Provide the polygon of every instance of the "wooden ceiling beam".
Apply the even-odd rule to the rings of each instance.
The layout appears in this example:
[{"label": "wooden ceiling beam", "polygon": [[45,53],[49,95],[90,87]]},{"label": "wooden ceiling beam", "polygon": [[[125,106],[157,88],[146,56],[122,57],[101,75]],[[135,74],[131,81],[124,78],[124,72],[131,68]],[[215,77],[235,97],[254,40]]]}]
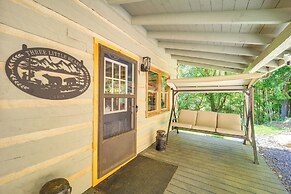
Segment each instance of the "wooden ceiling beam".
[{"label": "wooden ceiling beam", "polygon": [[159,42],[158,45],[160,47],[166,48],[177,49],[193,51],[197,51],[215,53],[228,54],[233,55],[252,56],[258,56],[260,53],[261,52],[257,50],[252,48],[245,48],[233,46],[220,46],[216,45],[198,44],[181,43],[171,42]]},{"label": "wooden ceiling beam", "polygon": [[224,33],[202,32],[183,32],[163,31],[149,31],[148,33],[148,37],[153,38],[160,40],[184,40],[189,41],[208,42],[212,42],[233,43],[241,43],[246,44],[263,45],[270,44],[268,43],[272,42],[272,37],[266,35],[250,33]]},{"label": "wooden ceiling beam", "polygon": [[273,60],[266,64],[267,67],[277,68],[279,65],[278,61],[280,60]]},{"label": "wooden ceiling beam", "polygon": [[283,52],[291,47],[291,23],[289,23],[287,27],[280,33],[264,51],[254,60],[244,72],[245,73],[253,73],[257,71],[267,64],[272,60]]},{"label": "wooden ceiling beam", "polygon": [[267,9],[247,10],[225,11],[201,12],[184,13],[164,14],[156,14],[137,16],[133,17],[131,23],[137,25],[182,25],[205,24],[279,24],[283,23],[290,22],[291,18],[291,8],[278,8],[276,9]]},{"label": "wooden ceiling beam", "polygon": [[115,5],[125,4],[139,2],[146,1],[144,0],[107,0],[108,4]]},{"label": "wooden ceiling beam", "polygon": [[226,62],[213,60],[208,59],[204,59],[191,57],[175,55],[172,55],[172,58],[178,60],[192,62],[201,64],[205,64],[215,66],[225,67],[230,68],[234,68],[244,70],[247,66],[242,64]]},{"label": "wooden ceiling beam", "polygon": [[168,53],[174,55],[186,56],[191,57],[207,59],[222,61],[229,62],[244,64],[250,64],[251,60],[252,62],[251,58],[239,56],[237,56],[226,54],[211,53],[207,52],[192,51],[184,50],[170,49],[166,49],[166,53]]},{"label": "wooden ceiling beam", "polygon": [[208,65],[192,62],[180,60],[176,61],[179,63],[177,64],[189,65],[201,68],[210,69],[218,70],[223,71],[229,72],[242,73],[242,70],[238,69],[228,68],[218,66]]},{"label": "wooden ceiling beam", "polygon": [[[258,72],[263,72],[265,76],[266,75],[272,73],[274,71],[275,71],[280,68],[286,65],[287,65],[287,61],[286,61],[282,59],[280,60],[279,60],[276,62],[278,66],[276,67],[263,67],[258,70]],[[268,69],[268,71],[262,71],[262,69],[265,70],[263,69]]]}]

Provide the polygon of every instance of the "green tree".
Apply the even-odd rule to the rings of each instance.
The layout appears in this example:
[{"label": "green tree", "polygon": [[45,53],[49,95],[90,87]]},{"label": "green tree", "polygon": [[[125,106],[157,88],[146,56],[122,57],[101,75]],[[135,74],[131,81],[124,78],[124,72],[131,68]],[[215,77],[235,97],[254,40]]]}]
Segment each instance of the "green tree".
[{"label": "green tree", "polygon": [[285,66],[275,71],[268,77],[259,81],[255,85],[255,114],[259,116],[255,117],[256,123],[261,124],[270,122],[276,120],[284,119],[284,117],[290,117],[291,99],[291,89],[290,85],[291,81],[291,70],[290,66]]}]

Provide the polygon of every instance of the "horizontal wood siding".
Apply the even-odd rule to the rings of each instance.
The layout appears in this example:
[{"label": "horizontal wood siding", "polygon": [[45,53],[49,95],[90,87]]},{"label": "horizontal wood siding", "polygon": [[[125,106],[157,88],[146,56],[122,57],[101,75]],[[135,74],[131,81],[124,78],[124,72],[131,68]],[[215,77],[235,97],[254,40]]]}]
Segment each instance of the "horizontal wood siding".
[{"label": "horizontal wood siding", "polygon": [[[116,47],[123,51],[138,57],[150,56],[154,64],[175,78],[176,72],[176,63],[159,47],[155,41],[147,39],[145,31],[139,27],[130,25],[129,16],[119,7],[111,7],[105,1],[87,0],[34,0],[15,1],[11,0],[0,0],[0,130],[0,193],[11,193],[15,194],[38,193],[42,185],[53,178],[62,177],[67,178],[72,186],[74,194],[80,194],[92,185],[92,158],[93,112],[93,75],[94,67],[93,55],[94,51],[93,38],[95,37]],[[87,91],[76,98],[58,101],[47,100],[34,97],[23,92],[14,86],[8,79],[5,72],[5,63],[9,56],[21,49],[22,43],[30,47],[45,47],[60,50],[73,56],[79,60],[83,60],[83,64],[88,70],[91,76],[91,84]],[[146,84],[145,73],[138,72],[138,97],[137,102],[139,106],[137,132],[137,149],[139,153],[155,141],[156,129],[166,129],[169,112],[146,119],[145,114],[145,88]]]}]

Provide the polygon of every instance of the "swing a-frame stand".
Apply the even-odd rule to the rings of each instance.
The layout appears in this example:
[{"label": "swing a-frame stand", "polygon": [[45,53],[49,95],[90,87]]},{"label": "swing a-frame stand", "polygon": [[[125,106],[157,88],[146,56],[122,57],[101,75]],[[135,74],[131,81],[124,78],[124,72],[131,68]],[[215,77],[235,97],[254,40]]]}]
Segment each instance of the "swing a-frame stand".
[{"label": "swing a-frame stand", "polygon": [[[240,75],[222,76],[212,77],[208,77],[189,79],[184,79],[168,80],[168,84],[171,88],[172,94],[172,104],[168,126],[167,135],[167,144],[169,139],[169,133],[171,128],[174,129],[172,125],[173,122],[178,122],[177,118],[175,102],[175,96],[180,92],[194,92],[198,93],[219,92],[244,92],[244,123],[245,135],[237,135],[222,133],[207,131],[198,131],[197,132],[207,133],[212,134],[231,137],[240,138],[244,140],[243,144],[249,142],[253,149],[254,159],[254,164],[259,164],[258,159],[256,142],[255,138],[254,121],[254,89],[253,84],[260,78],[261,74],[242,74]],[[174,127],[177,129],[177,133],[179,133],[178,128]],[[190,130],[197,131],[192,128]],[[188,130],[189,128],[184,128]]]}]

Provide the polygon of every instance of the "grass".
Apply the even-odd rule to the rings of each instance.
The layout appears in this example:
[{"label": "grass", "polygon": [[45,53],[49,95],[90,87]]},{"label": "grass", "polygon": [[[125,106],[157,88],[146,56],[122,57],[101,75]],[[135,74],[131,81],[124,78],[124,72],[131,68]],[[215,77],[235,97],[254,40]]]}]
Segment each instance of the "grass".
[{"label": "grass", "polygon": [[285,120],[281,121],[274,121],[266,125],[255,125],[255,133],[258,134],[278,134],[282,132],[291,132],[291,118],[286,118]]},{"label": "grass", "polygon": [[282,128],[272,126],[260,125],[255,125],[255,134],[262,134],[260,135],[266,134],[270,135],[271,134],[278,134],[284,131],[286,131]]},{"label": "grass", "polygon": [[224,136],[216,135],[209,134],[209,136],[216,138],[220,138],[224,139],[225,137]]}]

